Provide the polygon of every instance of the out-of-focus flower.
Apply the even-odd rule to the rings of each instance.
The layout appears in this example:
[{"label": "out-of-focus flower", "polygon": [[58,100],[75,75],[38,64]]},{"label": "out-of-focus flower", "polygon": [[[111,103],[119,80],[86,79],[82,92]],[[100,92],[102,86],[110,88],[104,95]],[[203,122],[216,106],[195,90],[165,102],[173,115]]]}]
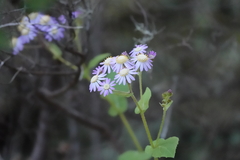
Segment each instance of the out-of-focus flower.
[{"label": "out-of-focus flower", "polygon": [[131,56],[135,56],[140,53],[145,53],[147,48],[149,47],[145,44],[141,44],[139,45],[135,45],[135,48],[130,52]]},{"label": "out-of-focus flower", "polygon": [[49,41],[52,41],[53,39],[58,40],[62,39],[64,36],[64,28],[59,27],[55,26],[51,26],[53,27],[47,29],[45,34],[46,34],[45,38]]},{"label": "out-of-focus flower", "polygon": [[13,54],[15,55],[19,53],[19,52],[23,50],[24,46],[22,42],[22,40],[20,36],[19,38],[13,37],[12,40]]},{"label": "out-of-focus flower", "polygon": [[124,69],[121,69],[119,73],[115,76],[116,82],[117,83],[120,85],[121,84],[125,85],[127,83],[125,82],[130,83],[135,80],[134,76],[132,75],[138,74],[137,72],[131,69],[127,68],[122,68]]},{"label": "out-of-focus flower", "polygon": [[114,81],[112,81],[108,78],[106,78],[105,81],[101,82],[99,88],[98,86],[98,91],[100,91],[100,94],[104,96],[104,97],[109,94],[112,94],[114,89],[113,85],[114,87],[116,85]]},{"label": "out-of-focus flower", "polygon": [[78,16],[83,12],[79,11],[75,11],[73,12],[72,13],[72,19],[78,18]]},{"label": "out-of-focus flower", "polygon": [[67,20],[66,19],[64,15],[60,15],[58,18],[58,19],[61,24],[65,24]]},{"label": "out-of-focus flower", "polygon": [[152,51],[150,51],[148,55],[148,56],[150,59],[154,59],[156,55],[156,52]]}]

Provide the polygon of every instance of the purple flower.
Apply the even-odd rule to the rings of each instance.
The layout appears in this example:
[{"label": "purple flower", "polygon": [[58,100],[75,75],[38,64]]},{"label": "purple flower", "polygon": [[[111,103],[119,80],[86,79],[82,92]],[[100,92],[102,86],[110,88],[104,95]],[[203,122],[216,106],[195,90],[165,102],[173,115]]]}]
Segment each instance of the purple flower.
[{"label": "purple flower", "polygon": [[90,92],[94,91],[95,92],[100,85],[101,81],[107,79],[105,78],[106,74],[97,74],[93,76],[90,81],[90,85],[89,88]]},{"label": "purple flower", "polygon": [[127,83],[125,82],[130,83],[136,79],[132,76],[135,74],[139,74],[137,72],[131,69],[127,68],[122,68],[124,69],[121,69],[119,73],[115,76],[116,81],[119,85],[121,84],[125,85]]},{"label": "purple flower", "polygon": [[152,65],[152,61],[148,56],[148,55],[140,53],[141,54],[135,55],[137,56],[132,57],[132,60],[135,64],[135,70],[139,70],[138,69],[142,72],[143,70],[148,71],[148,69],[151,69]]},{"label": "purple flower", "polygon": [[59,20],[61,24],[65,24],[66,23],[66,19],[64,15],[62,15],[58,17],[58,21]]},{"label": "purple flower", "polygon": [[29,28],[23,28],[21,32],[21,36],[23,43],[28,43],[32,40],[37,36],[37,32],[33,26],[30,27],[29,25]]},{"label": "purple flower", "polygon": [[113,58],[111,57],[106,58],[103,62],[99,63],[102,65],[103,73],[107,73],[106,72],[109,74],[111,72],[111,68],[112,64],[111,66]]},{"label": "purple flower", "polygon": [[94,69],[96,70],[93,70],[92,74],[98,74],[103,73],[103,67],[99,66]]},{"label": "purple flower", "polygon": [[106,78],[105,81],[100,83],[101,86],[98,87],[98,91],[100,91],[100,94],[104,96],[104,97],[109,94],[110,94],[114,93],[112,92],[114,89],[113,85],[114,87],[116,85],[114,81],[110,82],[112,81],[108,78]]},{"label": "purple flower", "polygon": [[81,11],[75,11],[73,12],[72,13],[72,19],[78,18],[78,17],[81,13]]},{"label": "purple flower", "polygon": [[51,28],[49,28],[46,30],[46,34],[45,38],[49,41],[52,41],[52,39],[59,40],[63,38],[64,36],[64,30],[65,32],[64,28],[59,27],[55,26],[51,26]]},{"label": "purple flower", "polygon": [[145,44],[141,44],[139,45],[135,45],[135,49],[134,47],[133,50],[130,52],[131,56],[135,56],[140,53],[145,53],[147,48],[149,47]]},{"label": "purple flower", "polygon": [[154,59],[156,55],[156,52],[152,51],[150,51],[148,55],[148,56],[150,59]]},{"label": "purple flower", "polygon": [[19,53],[19,52],[23,50],[24,46],[22,42],[22,41],[21,37],[17,38],[13,37],[12,39],[13,53],[15,55]]},{"label": "purple flower", "polygon": [[55,25],[57,22],[54,18],[48,15],[40,15],[39,19],[38,17],[38,22],[35,23],[37,23],[36,27],[37,25],[38,29],[44,32],[48,32],[46,31],[53,26],[51,25]]},{"label": "purple flower", "polygon": [[117,74],[121,69],[126,68],[132,68],[133,66],[133,65],[128,56],[126,52],[124,52],[120,55],[115,57],[113,57],[112,62],[112,66],[113,72],[114,70]]}]

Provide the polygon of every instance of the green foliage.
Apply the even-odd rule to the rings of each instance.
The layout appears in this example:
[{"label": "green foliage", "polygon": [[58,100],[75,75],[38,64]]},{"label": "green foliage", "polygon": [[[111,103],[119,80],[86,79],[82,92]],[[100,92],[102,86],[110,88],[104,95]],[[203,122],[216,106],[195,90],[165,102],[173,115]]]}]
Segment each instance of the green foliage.
[{"label": "green foliage", "polygon": [[[149,107],[149,101],[151,97],[151,90],[147,87],[144,93],[138,103],[143,111],[146,111]],[[137,105],[135,109],[135,114],[139,114],[140,112],[139,108],[138,107]]]},{"label": "green foliage", "polygon": [[3,31],[5,30],[0,30],[0,49],[6,49],[11,47],[11,41],[9,40],[8,39],[7,33],[5,32]]},{"label": "green foliage", "polygon": [[170,90],[167,91],[162,94],[162,99],[163,97],[162,103],[159,104],[163,107],[163,109],[167,111],[169,107],[170,107],[173,102],[174,101],[170,99],[173,95],[172,91]]},{"label": "green foliage", "polygon": [[56,44],[52,43],[46,43],[49,50],[49,52],[50,50],[53,55],[53,58],[55,59],[59,59],[57,58],[62,57],[62,51],[61,50]]},{"label": "green foliage", "polygon": [[118,160],[147,160],[151,158],[151,155],[148,154],[144,152],[134,151],[129,151],[125,152],[118,157]]},{"label": "green foliage", "polygon": [[42,11],[48,10],[49,8],[53,6],[53,5],[56,0],[25,0],[25,5],[27,9],[27,13]]},{"label": "green foliage", "polygon": [[109,95],[104,98],[110,103],[110,107],[108,111],[108,113],[109,115],[115,117],[113,116],[117,116],[120,113],[122,113],[126,111],[127,109],[127,99],[124,97],[112,94]]},{"label": "green foliage", "polygon": [[174,158],[175,156],[176,149],[179,141],[180,140],[176,137],[171,137],[167,139],[158,139],[154,141],[153,142],[154,147],[153,147],[149,145],[146,146],[145,151],[148,154],[152,155],[152,157],[157,158],[165,157],[168,158]]}]

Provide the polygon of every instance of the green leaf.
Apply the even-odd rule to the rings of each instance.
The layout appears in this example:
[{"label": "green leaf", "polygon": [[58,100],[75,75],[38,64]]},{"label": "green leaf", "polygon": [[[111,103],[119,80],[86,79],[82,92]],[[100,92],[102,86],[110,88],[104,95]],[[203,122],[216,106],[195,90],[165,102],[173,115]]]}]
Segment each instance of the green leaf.
[{"label": "green leaf", "polygon": [[56,44],[52,43],[46,43],[47,46],[49,51],[53,54],[53,58],[55,59],[59,59],[57,58],[62,57],[62,51],[61,50]]},{"label": "green leaf", "polygon": [[108,111],[108,113],[109,115],[115,117],[113,116],[117,116],[120,113],[122,113],[126,111],[127,109],[127,99],[124,97],[119,96],[112,94],[109,95],[103,98],[105,99],[109,102],[111,106],[110,107]]},{"label": "green leaf", "polygon": [[144,152],[134,151],[127,151],[125,152],[118,157],[118,160],[147,160],[152,157],[151,156],[151,155],[148,154]]},{"label": "green leaf", "polygon": [[150,145],[146,146],[145,151],[145,153],[152,155],[152,157],[157,158],[165,157],[168,158],[174,158],[175,156],[176,150],[179,140],[177,137],[171,137],[167,139],[158,139],[154,141],[153,142],[154,148],[151,146]]},{"label": "green leaf", "polygon": [[104,53],[106,54],[101,54],[95,57],[90,61],[88,65],[88,69],[90,70],[96,66],[102,61],[109,56],[110,56],[110,53]]},{"label": "green leaf", "polygon": [[[151,97],[151,90],[147,87],[143,95],[142,96],[142,97],[139,101],[138,103],[143,111],[145,112],[149,107],[149,101]],[[135,109],[135,114],[139,114],[140,112],[139,108],[138,107],[137,105]]]}]

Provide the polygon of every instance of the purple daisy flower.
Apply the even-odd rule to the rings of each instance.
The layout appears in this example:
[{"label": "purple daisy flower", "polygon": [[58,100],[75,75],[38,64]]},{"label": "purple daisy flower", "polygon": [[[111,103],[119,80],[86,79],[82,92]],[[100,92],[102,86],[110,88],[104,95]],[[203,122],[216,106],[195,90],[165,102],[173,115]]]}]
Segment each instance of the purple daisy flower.
[{"label": "purple daisy flower", "polygon": [[90,81],[90,85],[89,88],[90,92],[94,91],[95,92],[100,85],[101,81],[107,79],[105,78],[106,74],[97,74],[93,76]]},{"label": "purple daisy flower", "polygon": [[108,78],[107,77],[103,83],[102,81],[99,88],[98,86],[98,91],[100,91],[100,94],[104,96],[104,97],[109,94],[112,94],[114,89],[114,87],[112,87],[116,85],[114,81],[112,81]]},{"label": "purple daisy flower", "polygon": [[148,56],[150,59],[154,59],[156,55],[156,52],[152,51],[150,51],[148,55]]},{"label": "purple daisy flower", "polygon": [[106,73],[107,71],[108,75],[111,71],[112,62],[113,58],[111,57],[106,58],[103,62],[99,63],[102,65],[103,73]]},{"label": "purple daisy flower", "polygon": [[128,68],[124,68],[122,69],[121,69],[119,73],[115,76],[116,81],[119,85],[121,84],[125,85],[127,83],[125,82],[130,83],[135,80],[134,76],[132,75],[137,74],[138,74],[136,71]]},{"label": "purple daisy flower", "polygon": [[96,70],[93,70],[92,74],[98,74],[103,73],[103,67],[101,66],[99,66],[94,69]]},{"label": "purple daisy flower", "polygon": [[123,52],[121,55],[114,57],[113,57],[112,62],[112,66],[113,72],[114,70],[117,74],[121,69],[126,68],[133,68],[133,65],[128,56],[127,52]]},{"label": "purple daisy flower", "polygon": [[135,45],[135,49],[134,47],[133,50],[130,52],[131,56],[135,56],[140,53],[145,53],[147,48],[149,47],[145,44],[141,44],[139,45]]},{"label": "purple daisy flower", "polygon": [[48,41],[52,41],[53,39],[58,40],[62,39],[64,36],[64,30],[65,32],[64,28],[59,27],[55,26],[51,26],[53,27],[47,29],[46,31],[46,35],[45,37]]},{"label": "purple daisy flower", "polygon": [[16,55],[21,51],[22,51],[24,47],[21,37],[17,38],[13,37],[12,39],[13,53],[15,55]]},{"label": "purple daisy flower", "polygon": [[148,55],[140,53],[140,54],[137,55],[132,58],[132,60],[135,64],[135,70],[139,70],[138,69],[142,72],[143,70],[148,71],[148,69],[151,69],[152,65],[152,61],[148,56]]}]

